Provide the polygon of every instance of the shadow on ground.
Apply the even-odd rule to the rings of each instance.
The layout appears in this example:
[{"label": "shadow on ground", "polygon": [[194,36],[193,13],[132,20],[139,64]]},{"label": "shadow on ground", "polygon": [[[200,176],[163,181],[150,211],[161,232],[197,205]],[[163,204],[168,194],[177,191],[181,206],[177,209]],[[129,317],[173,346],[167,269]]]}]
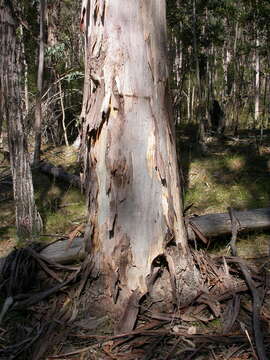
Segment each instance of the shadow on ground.
[{"label": "shadow on ground", "polygon": [[226,212],[228,207],[232,207],[239,210],[264,207],[268,207],[270,198],[270,183],[269,179],[270,163],[270,135],[268,134],[261,139],[255,132],[249,131],[240,132],[238,137],[234,137],[229,134],[221,138],[213,136],[207,138],[207,153],[202,153],[196,140],[197,136],[197,130],[196,126],[187,126],[178,129],[177,134],[178,149],[183,176],[184,190],[184,201],[185,207],[193,203],[191,211],[199,214],[219,212]]}]

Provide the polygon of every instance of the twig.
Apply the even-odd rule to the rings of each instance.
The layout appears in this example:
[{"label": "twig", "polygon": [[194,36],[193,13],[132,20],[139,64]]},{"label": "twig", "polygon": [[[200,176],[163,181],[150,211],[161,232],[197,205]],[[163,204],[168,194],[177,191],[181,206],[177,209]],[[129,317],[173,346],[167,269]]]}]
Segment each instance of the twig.
[{"label": "twig", "polygon": [[175,343],[172,348],[170,352],[168,354],[164,360],[168,360],[174,355],[178,345],[179,345],[179,344],[181,340],[181,338],[179,338]]},{"label": "twig", "polygon": [[0,358],[2,353],[3,356],[4,355],[9,355],[8,358],[9,359],[11,360],[17,358],[21,353],[29,348],[41,335],[43,331],[43,328],[42,328],[38,330],[36,335],[33,337],[29,337],[19,343],[10,345],[3,350],[0,351]]},{"label": "twig", "polygon": [[149,360],[153,358],[154,355],[155,357],[155,353],[154,351],[164,338],[164,336],[160,337],[158,337],[158,338],[153,344],[147,352],[144,358],[142,359],[145,360]]},{"label": "twig", "polygon": [[203,345],[199,346],[196,350],[195,348],[191,355],[186,358],[186,360],[192,360],[193,356],[197,354],[199,351],[205,347],[205,345]]},{"label": "twig", "polygon": [[209,241],[204,235],[192,221],[190,219],[189,224],[191,228],[194,232],[200,239],[204,244],[208,245],[209,243]]},{"label": "twig", "polygon": [[[57,234],[42,234],[39,236],[44,237],[57,237],[58,239],[55,241],[54,242],[60,241],[59,240],[60,237],[61,241],[64,237],[65,239],[65,235]],[[46,246],[46,247],[51,245],[53,242],[51,243],[47,245]]]},{"label": "twig", "polygon": [[227,353],[224,358],[224,360],[229,360],[231,359],[233,355],[238,356],[244,351],[246,350],[243,350],[243,347],[247,346],[244,343],[243,345],[236,347],[230,348]]},{"label": "twig", "polygon": [[71,203],[59,204],[59,206],[57,207],[62,208],[72,206],[81,204],[78,202],[73,202],[75,203]]},{"label": "twig", "polygon": [[52,359],[63,358],[74,355],[81,354],[91,349],[95,345],[92,345],[90,346],[76,350],[68,353],[57,355],[49,356],[48,359]]},{"label": "twig", "polygon": [[256,352],[253,345],[249,334],[246,328],[243,329],[246,335],[251,347],[255,360],[258,360],[258,358],[256,354]]},{"label": "twig", "polygon": [[20,300],[22,295],[18,295],[14,296],[15,303],[14,304],[12,308],[13,309],[24,309],[37,303],[49,296],[57,292],[69,284],[76,279],[77,276],[80,271],[80,268],[76,273],[72,275],[69,279],[64,282],[44,291],[30,295],[24,300]]}]

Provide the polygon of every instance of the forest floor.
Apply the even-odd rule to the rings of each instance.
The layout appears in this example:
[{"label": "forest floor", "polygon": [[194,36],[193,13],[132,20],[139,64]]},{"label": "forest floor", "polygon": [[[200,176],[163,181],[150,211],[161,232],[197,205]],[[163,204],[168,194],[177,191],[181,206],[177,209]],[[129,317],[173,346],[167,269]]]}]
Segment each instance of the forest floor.
[{"label": "forest floor", "polygon": [[[44,229],[39,241],[45,243],[52,242],[59,238],[64,238],[77,227],[81,224],[85,222],[86,216],[85,198],[80,189],[76,188],[69,184],[57,180],[50,176],[40,172],[39,170],[33,170],[33,176],[35,192],[35,197],[38,208],[43,220]],[[1,163],[1,152],[0,155],[0,257],[7,255],[16,243],[16,234],[14,204],[12,198],[12,191],[10,173],[10,167],[7,161]],[[68,147],[62,146],[56,148],[44,145],[42,153],[42,160],[52,163],[56,167],[60,166],[70,173],[78,173],[77,152],[72,146]]]},{"label": "forest floor", "polygon": [[[194,139],[195,130],[191,125],[177,132],[180,164],[182,171],[182,176],[184,207],[188,209],[185,215],[201,215],[213,213],[226,213],[230,207],[236,210],[243,210],[270,207],[270,133],[265,134],[261,137],[260,133],[253,130],[240,132],[238,136],[231,135],[221,138],[208,136],[207,140],[207,152],[203,154]],[[270,236],[269,231],[259,231],[239,234],[237,246],[239,256],[249,259],[257,257],[258,252],[268,253]],[[227,235],[212,244],[208,250],[217,255],[225,255],[229,252],[227,245],[229,240]]]},{"label": "forest floor", "polygon": [[244,131],[238,136],[228,136],[223,138],[211,137],[207,137],[207,152],[202,154],[199,148],[193,139],[192,128],[189,128],[179,131],[178,135],[180,152],[180,163],[183,170],[184,186],[184,199],[185,207],[193,203],[191,211],[199,214],[222,212],[226,212],[228,207],[232,207],[237,210],[241,210],[253,208],[268,207],[270,202],[270,184],[269,180],[270,170],[270,134],[266,135],[261,139],[259,133],[257,136],[252,135],[252,131]]},{"label": "forest floor", "polygon": [[[194,139],[194,129],[190,126],[177,132],[177,136],[179,151],[180,165],[182,169],[182,176],[184,207],[190,207],[185,215],[227,212],[228,206],[238,210],[266,207],[270,206],[270,135],[262,137],[252,135],[252,131],[245,131],[237,137],[229,136],[223,139],[215,137],[207,137],[207,153],[202,154]],[[36,201],[44,223],[44,233],[40,240],[46,242],[54,241],[56,237],[64,237],[77,226],[85,221],[86,212],[84,196],[79,189],[34,170],[33,173]],[[0,257],[6,255],[16,243],[16,236],[14,206],[12,198],[12,193],[9,162],[3,161],[0,149]],[[62,146],[57,148],[44,145],[42,159],[63,168],[69,173],[78,174],[77,152],[75,148]]]},{"label": "forest floor", "polygon": [[[256,359],[253,346],[248,339],[251,324],[252,302],[249,296],[243,295],[241,302],[241,311],[238,320],[239,326],[244,328],[243,335],[234,337],[235,343],[220,334],[220,330],[223,326],[220,319],[203,312],[195,321],[186,311],[184,321],[171,317],[161,320],[149,317],[144,311],[138,323],[142,326],[140,331],[118,339],[111,336],[112,323],[107,317],[86,319],[90,328],[86,329],[82,321],[78,321],[80,329],[85,329],[78,335],[72,334],[71,339],[55,348],[51,349],[54,353],[70,354],[47,359],[150,359],[243,360]],[[184,206],[188,207],[193,204],[186,213],[199,215],[209,213],[226,212],[228,207],[240,210],[263,207],[269,207],[270,189],[269,173],[270,169],[270,136],[261,139],[248,132],[243,132],[237,137],[229,136],[222,139],[209,137],[207,143],[208,153],[201,154],[194,140],[194,129],[189,127],[176,133],[179,144],[184,190]],[[44,232],[40,240],[45,244],[67,236],[86,220],[86,210],[84,197],[80,190],[34,170],[34,180],[36,200],[44,222]],[[0,153],[0,213],[0,257],[7,255],[16,244],[15,222],[9,164],[6,160],[2,162]],[[43,147],[43,159],[72,173],[78,173],[77,153],[74,148],[61,147],[57,148]],[[71,300],[70,294],[66,291],[61,294],[56,301],[50,299],[47,305],[35,306],[35,317],[42,316],[46,319],[49,308],[54,308],[56,319],[59,304],[64,310]],[[25,316],[15,311],[9,320],[22,322],[15,336],[20,339],[18,332],[26,333],[29,339],[33,338],[29,329],[32,310]],[[253,246],[255,241],[263,241],[268,248],[270,235],[267,231],[239,236],[245,247]],[[61,318],[53,325],[53,329],[41,329],[47,334],[43,344],[53,342],[52,332],[56,338],[57,329],[67,314],[61,312]],[[228,253],[227,245],[231,238],[226,237],[219,243],[212,246],[211,251],[218,255]],[[266,302],[263,315],[263,329],[268,335],[270,327],[270,313]],[[237,310],[237,296],[226,309],[230,314],[222,313],[231,320]],[[4,335],[6,330],[0,326],[0,350],[5,347]],[[134,342],[135,350],[129,355],[128,348]],[[147,350],[143,356],[140,347],[147,346]],[[209,266],[200,259],[202,268]],[[229,266],[239,279],[240,274]],[[28,359],[26,354],[17,358]],[[90,329],[94,335],[86,335]],[[213,282],[217,281],[211,274]],[[201,331],[205,334],[200,337]]]}]

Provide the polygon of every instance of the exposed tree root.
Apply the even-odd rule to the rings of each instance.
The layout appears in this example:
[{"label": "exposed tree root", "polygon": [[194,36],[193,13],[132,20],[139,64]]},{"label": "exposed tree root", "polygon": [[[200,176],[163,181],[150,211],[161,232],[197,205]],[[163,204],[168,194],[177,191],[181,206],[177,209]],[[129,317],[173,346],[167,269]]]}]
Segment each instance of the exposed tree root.
[{"label": "exposed tree root", "polygon": [[[51,352],[52,343],[67,343],[73,350],[67,352],[68,346],[49,358],[63,358],[71,356],[75,359],[83,354],[90,359],[93,353],[97,358],[132,359],[138,357],[144,359],[157,359],[192,358],[199,354],[205,354],[205,359],[209,358],[208,344],[215,344],[216,355],[224,352],[241,354],[243,348],[251,353],[256,351],[260,360],[265,360],[270,357],[265,346],[269,339],[265,335],[264,342],[260,313],[264,322],[269,322],[270,315],[266,305],[269,295],[264,276],[261,272],[255,272],[237,256],[212,259],[204,252],[194,252],[193,255],[204,284],[197,297],[188,303],[177,306],[173,312],[158,312],[153,299],[147,296],[143,302],[131,304],[134,309],[133,324],[138,316],[136,329],[116,336],[101,335],[104,331],[112,333],[112,329],[104,319],[102,312],[102,297],[95,283],[101,274],[95,273],[91,258],[86,259],[83,266],[73,267],[57,264],[44,255],[45,250],[38,247],[15,250],[9,255],[2,270],[1,294],[5,294],[6,301],[2,307],[1,317],[4,335],[0,339],[4,339],[0,353],[0,358],[42,359]],[[30,323],[31,332],[25,330],[23,335],[11,320],[13,312],[25,310],[29,312],[35,311],[37,318]],[[250,316],[245,313],[245,326],[243,327],[243,309],[247,308],[242,299],[247,296],[250,289],[253,299],[253,309]],[[236,220],[232,212],[233,228],[232,248],[235,255],[235,243],[237,232]],[[258,288],[266,288],[264,302],[260,299]],[[219,327],[213,329],[211,324],[217,318]],[[171,292],[171,284],[168,276],[167,293]],[[122,332],[127,321],[123,316]],[[243,273],[246,283],[240,279]],[[253,320],[253,329],[248,325]],[[252,343],[253,335],[256,347]],[[56,331],[58,336],[52,336]],[[17,335],[13,338],[14,330]],[[65,246],[66,252],[70,248]],[[155,280],[151,286],[155,287]],[[217,359],[223,359],[220,355]]]},{"label": "exposed tree root", "polygon": [[[6,269],[14,265],[9,277],[5,276],[1,293],[14,298],[14,302],[5,315],[0,331],[0,358],[27,359],[39,360],[50,354],[50,359],[56,358],[61,359],[66,358],[79,359],[81,355],[86,359],[171,359],[192,359],[199,355],[210,360],[213,350],[217,359],[230,359],[229,354],[237,354],[241,360],[241,354],[258,350],[258,344],[255,348],[248,338],[253,339],[253,332],[250,326],[252,315],[242,311],[244,304],[242,295],[246,300],[250,289],[240,278],[242,273],[235,265],[241,263],[240,258],[234,257],[212,259],[203,252],[194,252],[194,257],[204,280],[204,285],[199,296],[190,303],[170,313],[157,312],[151,299],[147,297],[138,307],[139,313],[136,329],[113,336],[112,327],[105,316],[95,310],[102,296],[95,287],[95,280],[100,274],[94,273],[90,258],[77,269],[56,264],[46,260],[31,248],[13,252],[9,259],[14,261],[6,264]],[[264,286],[264,275],[249,269],[249,273],[256,289]],[[26,328],[22,332],[22,326],[12,320],[12,313],[23,310]],[[270,316],[266,305],[261,304],[263,320],[269,322]],[[29,284],[29,269],[39,269]],[[265,304],[269,299],[269,294],[265,292]],[[269,343],[269,337],[265,336],[265,344]],[[218,325],[212,325],[213,320],[218,321]],[[266,360],[270,356],[266,349]],[[33,292],[34,287],[41,289]],[[61,346],[52,347],[53,343]],[[28,317],[27,313],[35,314]],[[13,284],[8,282],[13,278]]]}]

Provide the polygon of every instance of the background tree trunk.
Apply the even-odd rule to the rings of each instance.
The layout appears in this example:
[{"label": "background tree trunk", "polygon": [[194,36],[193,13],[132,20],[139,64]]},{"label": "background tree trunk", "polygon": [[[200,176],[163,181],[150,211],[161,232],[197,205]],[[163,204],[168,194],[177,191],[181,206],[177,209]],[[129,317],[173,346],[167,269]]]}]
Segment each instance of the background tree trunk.
[{"label": "background tree trunk", "polygon": [[204,152],[206,151],[206,147],[205,140],[206,142],[205,126],[206,122],[205,115],[206,110],[205,103],[203,95],[202,83],[201,79],[202,71],[200,70],[199,55],[198,43],[197,34],[197,5],[196,0],[193,0],[192,5],[192,24],[193,46],[194,56],[195,60],[197,87],[198,88],[197,92],[198,102],[196,112],[196,120],[198,124],[199,128],[199,142],[201,146],[202,151]]},{"label": "background tree trunk", "polygon": [[[103,276],[103,285],[121,311],[128,301],[136,304],[141,296],[149,291],[153,297],[157,295],[169,298],[169,302],[179,305],[197,295],[199,278],[187,245],[187,238],[183,222],[174,134],[170,112],[166,50],[167,46],[165,0],[133,1],[126,6],[119,0],[101,0],[95,2],[83,1],[81,25],[85,29],[86,49],[86,60],[84,102],[82,113],[83,127],[82,150],[84,165],[84,178],[88,202],[89,220],[85,238],[86,242],[86,249],[92,253],[96,266]],[[171,291],[153,285],[155,279],[159,276],[161,269],[170,273]]]},{"label": "background tree trunk", "polygon": [[24,240],[28,241],[41,231],[42,225],[42,221],[35,205],[31,171],[29,163],[29,156],[28,156],[26,139],[23,128],[23,123],[20,87],[20,59],[21,51],[18,39],[16,18],[14,20],[14,11],[9,7],[5,1],[0,0],[0,33],[1,35],[0,54],[3,64],[1,68],[1,87],[0,89],[2,108],[4,112],[4,116],[7,121],[9,147],[11,168],[13,180],[13,188],[16,212],[16,219],[17,233],[19,240]]},{"label": "background tree trunk", "polygon": [[[24,91],[23,97],[24,109],[24,117],[28,115],[29,111],[29,98],[28,79],[28,66],[25,53],[25,46],[24,41],[21,42],[22,54],[23,71]],[[20,34],[22,39],[23,39],[24,33],[23,27],[24,26],[20,25]]]},{"label": "background tree trunk", "polygon": [[259,124],[260,110],[260,65],[259,48],[260,44],[258,31],[257,33],[256,31],[255,50],[255,94],[254,99],[255,97],[254,112],[254,127]]},{"label": "background tree trunk", "polygon": [[35,119],[35,138],[34,161],[35,164],[39,163],[40,159],[41,141],[42,114],[42,98],[43,84],[44,62],[44,26],[45,10],[46,0],[40,0],[40,26],[39,49],[38,73],[37,86],[38,92],[36,100]]}]

